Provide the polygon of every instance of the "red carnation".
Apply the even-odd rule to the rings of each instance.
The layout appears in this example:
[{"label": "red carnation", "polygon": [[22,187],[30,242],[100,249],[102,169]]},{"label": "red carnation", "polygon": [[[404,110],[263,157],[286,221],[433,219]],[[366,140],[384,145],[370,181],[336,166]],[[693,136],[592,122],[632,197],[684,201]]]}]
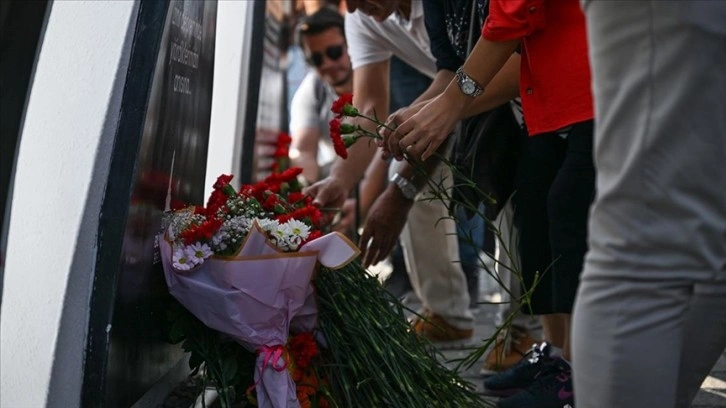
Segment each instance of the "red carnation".
[{"label": "red carnation", "polygon": [[210,219],[205,221],[199,225],[192,227],[181,233],[181,237],[185,243],[185,244],[190,245],[196,242],[200,242],[209,241],[217,230],[220,228],[223,222],[217,219]]},{"label": "red carnation", "polygon": [[214,183],[213,188],[219,190],[223,189],[226,185],[228,185],[233,178],[233,175],[227,175],[223,174],[218,177],[218,178],[216,182]]},{"label": "red carnation", "polygon": [[287,146],[278,146],[273,154],[273,157],[278,158],[285,158],[289,156],[289,150]]},{"label": "red carnation", "polygon": [[283,132],[278,134],[277,144],[278,146],[282,146],[289,145],[292,141],[291,137],[287,134]]},{"label": "red carnation", "polygon": [[322,236],[322,232],[318,230],[312,230],[308,236],[308,237],[301,245],[301,246],[308,242],[309,242]]},{"label": "red carnation", "polygon": [[304,332],[291,337],[288,343],[288,349],[294,360],[296,367],[301,370],[305,370],[309,366],[313,359],[318,353],[317,343],[311,333]]},{"label": "red carnation", "polygon": [[299,192],[291,192],[290,194],[289,192],[287,199],[290,204],[294,204],[303,199],[306,197],[303,193]]},{"label": "red carnation", "polygon": [[352,104],[353,96],[352,94],[347,93],[340,96],[333,104],[331,108],[331,111],[336,114],[340,117],[344,115],[343,111],[345,106]]},{"label": "red carnation", "polygon": [[280,174],[278,179],[282,182],[288,182],[297,178],[297,176],[301,174],[303,170],[299,167],[294,167],[287,169]]},{"label": "red carnation", "polygon": [[348,157],[348,153],[342,138],[340,131],[341,121],[337,118],[329,121],[330,132],[330,136],[332,140],[334,149],[337,155],[345,159]]}]

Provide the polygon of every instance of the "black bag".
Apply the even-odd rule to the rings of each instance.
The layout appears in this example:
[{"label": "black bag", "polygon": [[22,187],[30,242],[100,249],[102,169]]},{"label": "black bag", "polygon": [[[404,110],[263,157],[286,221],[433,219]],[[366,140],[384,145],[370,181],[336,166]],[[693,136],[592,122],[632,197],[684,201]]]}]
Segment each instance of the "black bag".
[{"label": "black bag", "polygon": [[[494,219],[505,203],[508,197],[512,194],[521,138],[525,136],[508,103],[494,109],[464,120],[459,124],[455,133],[455,142],[450,159],[458,171],[454,171],[454,186],[453,193],[454,203],[471,203],[475,205],[482,202],[487,204],[487,217]],[[486,195],[495,200],[495,204],[490,206]],[[471,211],[467,211],[468,216],[472,217]],[[476,187],[470,186],[473,181]]]},{"label": "black bag", "polygon": [[[505,103],[499,107],[464,120],[459,123],[455,132],[455,142],[451,155],[451,160],[457,171],[454,171],[453,203],[455,207],[461,203],[468,203],[476,206],[480,203],[487,204],[486,217],[494,219],[512,193],[521,139],[526,135],[516,119],[509,103]],[[479,35],[479,31],[474,29],[476,10],[476,0],[472,0],[467,50],[470,54]],[[487,16],[489,1],[485,0],[483,6]],[[467,207],[466,211],[468,218],[473,216],[472,210]],[[471,186],[472,181],[477,187]]]}]

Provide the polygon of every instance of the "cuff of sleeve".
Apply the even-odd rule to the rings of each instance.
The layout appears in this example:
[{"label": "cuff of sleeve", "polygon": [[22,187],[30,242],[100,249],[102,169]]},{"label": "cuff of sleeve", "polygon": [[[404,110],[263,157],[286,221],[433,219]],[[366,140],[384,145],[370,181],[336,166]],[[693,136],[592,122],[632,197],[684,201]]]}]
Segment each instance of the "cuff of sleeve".
[{"label": "cuff of sleeve", "polygon": [[490,41],[505,41],[523,38],[528,36],[539,30],[543,29],[545,25],[545,14],[544,5],[541,0],[529,0],[525,1],[514,1],[510,3],[504,3],[492,2],[491,6],[499,9],[489,14],[482,28],[482,36]]}]

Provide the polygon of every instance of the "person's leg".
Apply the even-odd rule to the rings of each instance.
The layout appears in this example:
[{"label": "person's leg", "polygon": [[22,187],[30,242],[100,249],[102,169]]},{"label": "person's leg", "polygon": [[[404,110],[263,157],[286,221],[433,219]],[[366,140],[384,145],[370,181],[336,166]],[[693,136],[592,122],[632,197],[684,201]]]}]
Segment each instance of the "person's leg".
[{"label": "person's leg", "polygon": [[385,289],[397,298],[401,298],[412,291],[412,287],[409,278],[405,263],[402,246],[397,242],[392,251],[390,257],[391,267],[392,269],[390,275],[382,282]]},{"label": "person's leg", "polygon": [[508,394],[528,386],[537,378],[542,371],[552,366],[558,353],[551,355],[552,346],[560,349],[564,344],[562,317],[554,314],[553,291],[552,253],[549,241],[549,224],[547,212],[547,199],[550,187],[562,164],[565,154],[566,142],[558,134],[550,133],[533,137],[523,136],[521,151],[515,183],[515,192],[512,199],[515,206],[513,224],[519,234],[519,239],[515,241],[521,267],[515,279],[519,281],[521,313],[541,315],[543,338],[549,345],[540,350],[542,358],[524,359],[509,369],[484,381],[486,392],[495,393],[503,391]]},{"label": "person's leg", "polygon": [[726,277],[719,281],[694,284],[693,295],[684,327],[683,332],[684,339],[682,348],[676,398],[676,407],[683,408],[690,406],[703,381],[711,370],[726,346]]},{"label": "person's leg", "polygon": [[518,232],[513,223],[514,208],[510,198],[502,208],[492,226],[497,230],[497,234],[492,234],[494,241],[494,253],[495,265],[492,271],[493,279],[500,285],[501,301],[496,314],[495,323],[500,330],[499,337],[485,358],[483,366],[480,372],[485,375],[492,375],[510,368],[521,360],[540,336],[542,327],[538,317],[521,311],[519,300],[521,293],[521,286],[516,271],[520,271],[521,265],[517,249]]},{"label": "person's leg", "polygon": [[[584,275],[574,316],[575,322],[573,335],[576,402],[578,408],[598,408],[603,406],[625,408],[655,407],[664,408],[687,407],[703,379],[726,346],[726,297],[712,293],[697,293],[704,284],[694,284],[685,279],[669,280],[656,276],[630,279]],[[632,275],[638,276],[638,271],[632,271]]]},{"label": "person's leg", "polygon": [[468,291],[470,300],[470,308],[478,308],[479,290],[480,283],[479,274],[481,268],[479,254],[482,251],[483,245],[485,222],[481,216],[475,214],[470,218],[468,218],[463,208],[457,207],[455,216],[457,225],[457,233],[459,244],[459,257],[461,266],[466,278]]},{"label": "person's leg", "polygon": [[552,255],[549,239],[549,224],[547,210],[547,195],[564,158],[566,142],[554,134],[545,134],[532,137],[523,134],[521,154],[515,182],[515,192],[512,198],[514,209],[513,224],[519,232],[519,239],[515,242],[521,264],[519,272],[523,294],[530,293],[523,308],[522,313],[547,314],[554,313],[552,290],[553,275],[552,270]]},{"label": "person's leg", "polygon": [[726,154],[726,124],[724,120],[726,83],[722,68],[726,63],[725,2],[626,2],[592,1],[585,4],[593,74],[596,115],[595,155],[598,172],[598,195],[591,212],[589,247],[575,309],[572,335],[578,408],[609,406],[627,407],[687,407],[719,349],[725,348],[723,287],[726,249],[723,244],[726,221],[726,178],[713,176],[722,173]]},{"label": "person's leg", "polygon": [[[404,62],[396,56],[392,56],[390,64],[390,110],[393,112],[403,107],[410,105],[419,95],[425,91],[431,82],[430,78]],[[397,297],[401,297],[412,290],[412,286],[406,269],[402,247],[400,240],[394,248],[391,255],[392,272],[383,283],[387,290]]]},{"label": "person's leg", "polygon": [[[464,273],[459,263],[459,250],[456,232],[456,223],[448,217],[448,210],[439,200],[429,200],[418,198],[409,213],[406,225],[400,236],[412,285],[416,294],[421,300],[425,310],[443,319],[450,325],[456,328],[468,331],[471,338],[474,321],[473,316],[469,308],[469,297]],[[450,184],[451,177],[449,168],[441,163],[431,175],[432,180],[443,180]],[[391,171],[396,171],[398,161],[391,166]]]},{"label": "person's leg", "polygon": [[595,172],[592,155],[593,120],[572,125],[562,136],[566,138],[567,147],[565,159],[549,191],[548,202],[549,233],[553,260],[553,292],[554,306],[557,313],[552,318],[557,320],[557,329],[561,332],[552,334],[554,344],[562,348],[563,357],[567,360],[572,360],[569,346],[571,314],[587,248],[587,226],[589,209],[595,195]]}]

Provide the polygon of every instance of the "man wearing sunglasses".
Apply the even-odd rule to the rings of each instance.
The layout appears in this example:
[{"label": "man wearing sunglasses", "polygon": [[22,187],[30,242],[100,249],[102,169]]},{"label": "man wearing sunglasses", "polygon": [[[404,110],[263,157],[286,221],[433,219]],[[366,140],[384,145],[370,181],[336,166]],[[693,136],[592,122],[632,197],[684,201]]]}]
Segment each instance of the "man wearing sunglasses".
[{"label": "man wearing sunglasses", "polygon": [[297,39],[305,55],[306,61],[315,69],[307,74],[292,99],[290,115],[290,127],[292,138],[292,160],[294,165],[303,168],[303,178],[312,183],[327,175],[327,169],[335,157],[329,133],[328,121],[334,116],[330,110],[334,100],[340,95],[353,92],[353,72],[348,54],[344,30],[344,18],[337,10],[330,7],[323,7],[317,11],[301,20],[297,28]]}]

